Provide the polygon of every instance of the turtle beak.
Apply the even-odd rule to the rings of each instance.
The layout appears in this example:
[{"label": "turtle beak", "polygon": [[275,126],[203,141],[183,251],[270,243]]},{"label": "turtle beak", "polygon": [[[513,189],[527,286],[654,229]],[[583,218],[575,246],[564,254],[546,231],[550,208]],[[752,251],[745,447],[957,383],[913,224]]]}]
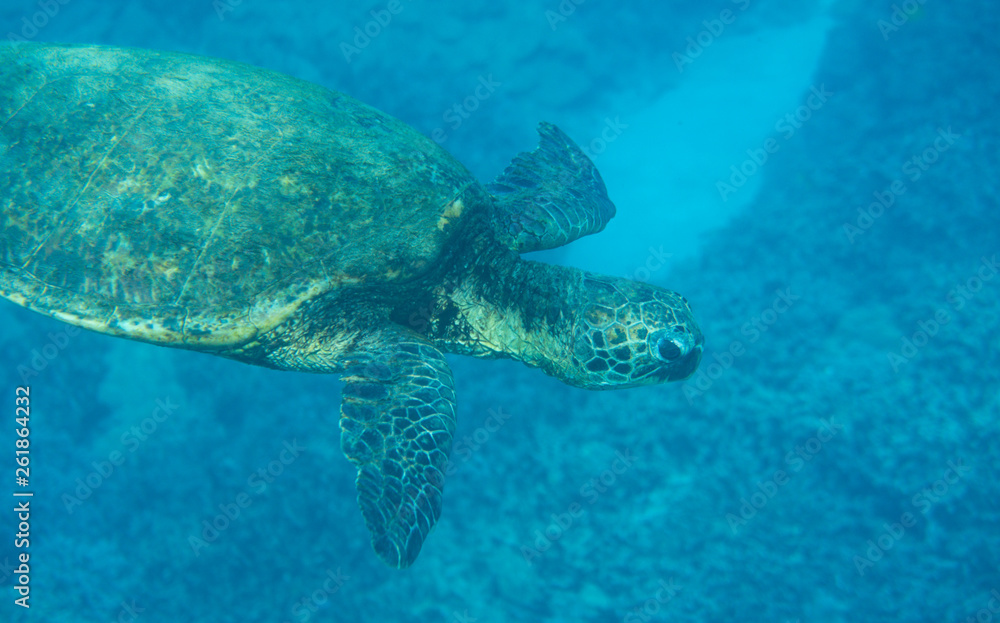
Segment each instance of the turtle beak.
[{"label": "turtle beak", "polygon": [[679,381],[690,377],[697,369],[701,361],[703,349],[703,341],[699,341],[685,356],[675,362],[670,364],[667,377],[668,381]]}]

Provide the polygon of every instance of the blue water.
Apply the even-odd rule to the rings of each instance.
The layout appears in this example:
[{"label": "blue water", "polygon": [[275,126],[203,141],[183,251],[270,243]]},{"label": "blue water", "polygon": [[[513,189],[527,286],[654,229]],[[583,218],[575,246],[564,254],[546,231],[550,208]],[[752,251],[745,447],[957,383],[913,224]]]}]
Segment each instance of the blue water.
[{"label": "blue water", "polygon": [[[481,180],[489,181],[517,152],[532,148],[537,121],[555,122],[590,150],[606,177],[620,214],[604,234],[544,255],[544,259],[642,280],[680,291],[690,300],[707,339],[700,372],[687,382],[616,392],[576,390],[516,363],[451,357],[459,403],[459,424],[441,520],[411,569],[389,570],[374,555],[354,494],[354,470],[340,452],[337,418],[341,383],[332,377],[271,371],[191,352],[160,348],[85,332],[7,303],[0,306],[0,458],[7,497],[15,490],[14,388],[27,380],[32,392],[30,548],[14,548],[18,520],[10,496],[0,515],[0,621],[97,622],[612,621],[1000,621],[1000,277],[1000,116],[1000,14],[991,2],[927,0],[822,3],[780,0],[634,2],[624,9],[597,0],[330,2],[194,1],[1,0],[1,38],[115,44],[189,52],[250,62],[346,92],[434,136]],[[20,577],[29,577],[31,609],[15,606]],[[18,554],[28,551],[30,574],[15,573]],[[191,544],[213,522],[218,529],[202,547]]]}]

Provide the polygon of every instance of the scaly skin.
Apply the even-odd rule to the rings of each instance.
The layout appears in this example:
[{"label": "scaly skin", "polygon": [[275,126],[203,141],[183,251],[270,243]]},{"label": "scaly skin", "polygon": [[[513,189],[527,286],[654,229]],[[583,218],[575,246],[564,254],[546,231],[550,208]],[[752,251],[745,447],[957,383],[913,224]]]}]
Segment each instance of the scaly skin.
[{"label": "scaly skin", "polygon": [[695,371],[701,356],[703,339],[685,299],[677,294],[654,286],[590,273],[581,270],[523,260],[510,250],[486,243],[473,253],[465,279],[446,279],[432,303],[433,314],[415,328],[445,351],[481,357],[511,357],[574,386],[590,389],[606,389],[630,387],[686,378]]},{"label": "scaly skin", "polygon": [[351,355],[368,334],[390,321],[427,339],[444,352],[487,358],[512,358],[579,388],[612,389],[681,380],[694,372],[701,358],[703,339],[685,299],[674,292],[646,284],[525,260],[501,245],[485,224],[470,223],[467,237],[455,244],[456,251],[439,270],[401,291],[398,286],[389,291],[347,289],[305,305],[302,312],[255,343],[229,355],[239,359],[280,368],[333,373],[351,365]]}]

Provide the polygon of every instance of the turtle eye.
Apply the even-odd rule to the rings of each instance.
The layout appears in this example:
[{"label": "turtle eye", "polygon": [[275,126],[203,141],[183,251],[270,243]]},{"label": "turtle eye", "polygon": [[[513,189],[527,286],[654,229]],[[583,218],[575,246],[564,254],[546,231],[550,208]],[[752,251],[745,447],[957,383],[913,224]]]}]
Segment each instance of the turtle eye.
[{"label": "turtle eye", "polygon": [[686,327],[679,325],[650,336],[650,344],[651,350],[659,360],[667,364],[673,364],[684,358],[697,346],[694,337]]},{"label": "turtle eye", "polygon": [[656,350],[659,358],[665,362],[673,362],[682,356],[683,352],[681,346],[671,339],[663,337],[658,340]]}]

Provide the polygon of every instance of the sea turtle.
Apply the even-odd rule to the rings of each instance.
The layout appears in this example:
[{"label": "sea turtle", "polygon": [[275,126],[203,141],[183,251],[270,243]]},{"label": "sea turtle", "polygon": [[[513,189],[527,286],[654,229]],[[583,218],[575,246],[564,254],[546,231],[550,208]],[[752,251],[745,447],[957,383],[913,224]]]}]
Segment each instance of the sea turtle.
[{"label": "sea turtle", "polygon": [[106,47],[17,43],[0,49],[0,295],[22,306],[97,332],[208,353],[278,369],[340,374],[344,384],[340,416],[342,450],[357,469],[357,498],[378,556],[391,567],[410,566],[441,512],[443,479],[457,419],[453,381],[444,353],[515,359],[579,388],[625,388],[687,378],[699,364],[704,340],[683,297],[655,286],[521,259],[519,253],[556,247],[603,229],[615,210],[600,175],[585,154],[557,127],[543,122],[537,149],[518,155],[494,183],[482,185],[440,146],[403,123],[341,93],[250,65],[175,53]]}]

